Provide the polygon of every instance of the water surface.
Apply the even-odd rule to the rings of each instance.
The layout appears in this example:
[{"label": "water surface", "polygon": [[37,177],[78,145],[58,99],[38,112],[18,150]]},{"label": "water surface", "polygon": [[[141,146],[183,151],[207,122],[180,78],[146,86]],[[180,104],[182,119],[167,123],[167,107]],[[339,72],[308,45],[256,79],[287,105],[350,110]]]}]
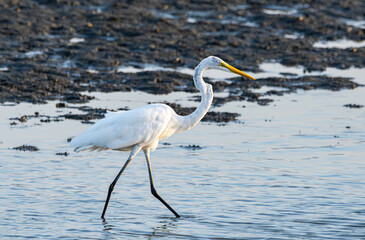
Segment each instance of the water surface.
[{"label": "water surface", "polygon": [[[150,193],[146,163],[141,153],[130,164],[115,188],[104,223],[100,218],[108,187],[129,154],[111,151],[73,153],[66,140],[91,126],[73,120],[45,123],[36,118],[12,126],[10,118],[34,113],[55,116],[79,110],[55,108],[56,101],[45,105],[21,104],[4,104],[0,106],[0,150],[1,154],[0,169],[0,236],[4,239],[185,239],[359,239],[365,237],[365,198],[364,193],[365,175],[364,153],[365,145],[365,108],[353,109],[344,107],[345,104],[364,104],[365,88],[361,87],[353,90],[335,91],[302,91],[281,97],[274,97],[274,102],[264,107],[249,102],[232,102],[212,110],[237,112],[241,113],[240,122],[220,126],[214,123],[200,123],[190,131],[175,135],[164,141],[151,156],[156,188],[160,194],[183,218],[177,219],[157,200]],[[172,93],[168,95],[154,95],[138,92],[121,93],[93,93],[96,99],[85,105],[113,109],[127,106],[133,108],[152,102],[166,101],[179,103],[184,106],[197,106],[196,102],[188,100],[197,93]],[[337,76],[353,76],[357,82],[364,84],[364,70],[352,69],[332,71]],[[11,149],[24,144],[36,145],[39,152],[22,152]],[[200,145],[201,149],[193,150],[180,147],[191,144]],[[283,70],[272,68],[270,73],[274,75]],[[62,152],[69,152],[69,156],[55,155]],[[285,69],[294,72],[301,69]]]}]

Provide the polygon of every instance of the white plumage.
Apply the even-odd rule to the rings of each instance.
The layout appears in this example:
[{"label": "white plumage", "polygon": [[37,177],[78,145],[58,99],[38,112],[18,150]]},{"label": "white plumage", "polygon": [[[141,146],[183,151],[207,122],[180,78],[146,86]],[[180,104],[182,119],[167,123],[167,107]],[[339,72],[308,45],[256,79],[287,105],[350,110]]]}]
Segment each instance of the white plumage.
[{"label": "white plumage", "polygon": [[153,182],[149,156],[150,150],[155,150],[158,144],[159,140],[164,139],[176,133],[192,128],[202,119],[209,109],[213,99],[213,90],[211,85],[204,82],[202,77],[203,71],[209,68],[213,68],[223,70],[227,70],[254,80],[252,77],[231,66],[217,57],[211,56],[202,61],[196,68],[193,77],[194,83],[201,93],[202,97],[201,101],[197,109],[191,114],[187,116],[180,116],[174,112],[172,108],[164,104],[153,104],[144,106],[130,111],[110,112],[106,114],[105,118],[99,121],[88,130],[73,138],[70,145],[75,148],[77,152],[85,150],[104,150],[109,149],[123,151],[131,151],[129,158],[110,186],[102,215],[103,220],[109,202],[110,196],[114,186],[132,158],[142,149],[144,151],[148,167],[152,194],[158,199],[177,217],[179,216],[157,193],[154,187]]},{"label": "white plumage", "polygon": [[124,151],[130,151],[137,143],[142,149],[151,148],[152,152],[156,148],[159,140],[169,137],[177,131],[181,121],[183,121],[182,117],[177,115],[172,108],[164,104],[151,104],[129,111],[111,112],[107,114],[105,118],[99,121],[88,130],[73,139],[71,143],[71,147],[75,147],[75,151],[92,150],[99,150],[110,149]]}]

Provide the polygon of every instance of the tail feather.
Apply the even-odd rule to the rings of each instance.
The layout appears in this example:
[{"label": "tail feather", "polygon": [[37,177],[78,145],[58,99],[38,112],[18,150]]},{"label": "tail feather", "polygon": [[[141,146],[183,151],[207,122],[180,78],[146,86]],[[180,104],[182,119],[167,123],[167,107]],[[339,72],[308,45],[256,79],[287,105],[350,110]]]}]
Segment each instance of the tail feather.
[{"label": "tail feather", "polygon": [[88,146],[83,146],[77,147],[73,150],[76,152],[79,152],[87,150],[89,150],[94,147],[91,145],[86,145]]},{"label": "tail feather", "polygon": [[75,137],[71,140],[70,145],[72,147],[74,147],[74,151],[77,152],[79,152],[87,150],[93,148],[94,146],[87,141],[84,140],[86,140],[84,136],[83,138],[81,135]]}]

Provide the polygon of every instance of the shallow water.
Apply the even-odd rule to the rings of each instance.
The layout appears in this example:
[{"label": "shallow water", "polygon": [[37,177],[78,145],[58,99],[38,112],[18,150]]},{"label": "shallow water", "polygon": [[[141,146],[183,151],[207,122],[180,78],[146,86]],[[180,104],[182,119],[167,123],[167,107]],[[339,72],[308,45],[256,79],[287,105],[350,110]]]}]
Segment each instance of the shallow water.
[{"label": "shallow water", "polygon": [[[159,202],[150,194],[146,164],[141,153],[130,164],[115,188],[104,223],[100,218],[108,187],[128,156],[124,153],[110,151],[73,153],[66,140],[91,126],[69,119],[61,122],[41,123],[37,118],[11,127],[11,118],[33,113],[55,116],[79,110],[55,108],[55,101],[45,105],[19,104],[4,104],[0,106],[0,150],[1,154],[0,171],[0,236],[4,239],[158,239],[162,238],[173,239],[359,239],[365,237],[365,198],[364,194],[365,174],[364,152],[365,146],[365,108],[353,109],[343,107],[344,103],[365,104],[365,87],[355,89],[333,92],[321,90],[317,91],[301,91],[297,93],[274,98],[274,102],[264,107],[249,102],[232,102],[212,110],[239,112],[241,123],[232,123],[222,126],[212,123],[200,123],[190,131],[175,135],[164,141],[151,156],[156,188],[160,194],[183,218],[177,219]],[[95,93],[96,99],[85,105],[113,109],[126,106],[133,108],[152,102],[163,101],[176,102],[186,106],[197,106],[196,102],[188,101],[195,93],[174,93],[166,95],[154,95],[138,92],[121,93]],[[364,69],[332,70],[336,76],[353,76],[357,82],[364,84]],[[22,152],[11,149],[24,144],[36,145],[39,152]],[[191,144],[200,145],[201,149],[193,150],[180,147]],[[284,70],[278,65],[268,73],[274,75]],[[61,152],[70,152],[68,156],[55,155]],[[301,70],[288,68],[285,72]],[[326,73],[331,74],[331,68]]]},{"label": "shallow water", "polygon": [[365,46],[365,41],[361,41],[359,42],[346,39],[340,39],[342,40],[330,41],[321,41],[314,43],[314,45],[313,46],[317,48],[338,48],[342,49],[351,48],[360,48]]}]

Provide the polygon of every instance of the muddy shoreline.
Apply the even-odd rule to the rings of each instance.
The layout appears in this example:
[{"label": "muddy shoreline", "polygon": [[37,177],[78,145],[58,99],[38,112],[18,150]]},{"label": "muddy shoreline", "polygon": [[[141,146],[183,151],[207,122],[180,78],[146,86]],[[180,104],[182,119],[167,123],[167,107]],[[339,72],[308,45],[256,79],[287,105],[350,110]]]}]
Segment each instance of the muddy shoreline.
[{"label": "muddy shoreline", "polygon": [[[315,47],[315,42],[344,39],[362,42],[365,38],[365,28],[350,23],[364,18],[365,1],[359,0],[334,2],[329,0],[315,1],[271,1],[187,1],[138,1],[128,2],[94,0],[90,1],[49,1],[45,0],[31,1],[8,0],[0,2],[0,102],[21,102],[44,103],[51,99],[69,103],[85,103],[93,98],[80,92],[99,91],[105,92],[138,90],[155,94],[165,94],[175,91],[196,92],[190,75],[167,71],[149,71],[134,73],[118,72],[118,67],[148,64],[172,68],[181,67],[194,68],[199,61],[208,55],[215,55],[246,71],[260,72],[259,64],[270,61],[278,62],[287,66],[303,66],[305,72],[324,71],[328,66],[343,69],[351,67],[365,68],[365,47],[353,48],[323,48]],[[333,90],[350,89],[360,86],[349,79],[323,76],[293,76],[283,73],[283,77],[259,79],[255,82],[233,79],[230,83],[217,81],[213,83],[215,91],[229,91],[229,97],[225,99],[215,98],[213,105],[221,105],[228,101],[246,100],[256,102],[261,105],[271,104],[270,95],[281,95],[301,89],[324,89]],[[252,91],[263,86],[281,87],[285,90],[268,92],[258,94]]]}]

